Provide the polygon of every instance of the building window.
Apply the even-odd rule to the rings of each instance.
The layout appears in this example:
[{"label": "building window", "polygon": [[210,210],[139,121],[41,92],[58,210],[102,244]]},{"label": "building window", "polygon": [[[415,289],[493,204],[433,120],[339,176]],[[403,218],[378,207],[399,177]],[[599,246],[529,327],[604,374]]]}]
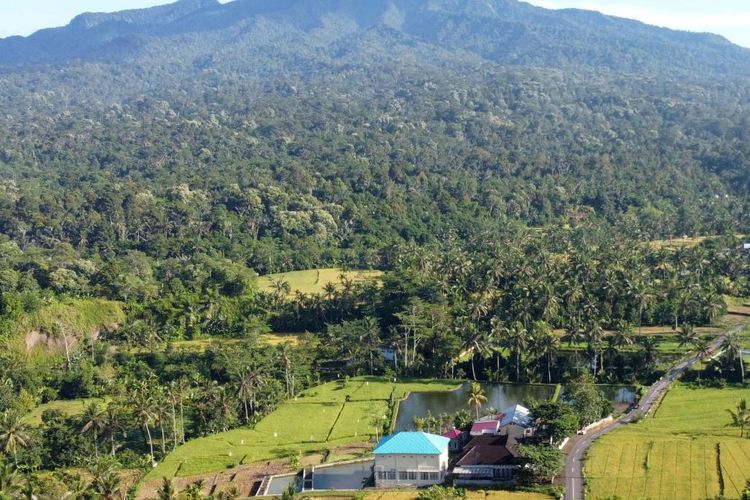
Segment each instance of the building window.
[{"label": "building window", "polygon": [[408,474],[408,479],[412,481],[416,481],[417,479],[417,472],[415,471],[409,471]]},{"label": "building window", "polygon": [[396,471],[390,470],[392,471],[387,471],[387,479],[390,480],[395,480],[396,478]]},{"label": "building window", "polygon": [[421,472],[420,475],[420,480],[422,481],[426,481],[430,480],[430,473],[426,472]]},{"label": "building window", "polygon": [[408,479],[408,475],[406,471],[399,471],[399,480],[406,480]]},{"label": "building window", "polygon": [[439,473],[437,472],[430,472],[429,475],[429,480],[434,481],[440,480],[439,479]]}]

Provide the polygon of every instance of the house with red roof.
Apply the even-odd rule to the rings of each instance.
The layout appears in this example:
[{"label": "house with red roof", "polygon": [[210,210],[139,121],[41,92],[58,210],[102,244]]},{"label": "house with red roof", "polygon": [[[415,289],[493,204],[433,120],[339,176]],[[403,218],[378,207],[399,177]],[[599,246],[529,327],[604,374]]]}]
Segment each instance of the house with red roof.
[{"label": "house with red roof", "polygon": [[473,438],[464,448],[462,454],[457,461],[452,473],[454,486],[462,486],[484,487],[514,482],[517,476],[521,464],[517,448],[518,443],[515,437],[506,434],[501,436],[484,435]]},{"label": "house with red roof", "polygon": [[499,433],[500,425],[500,421],[492,419],[494,420],[478,421],[474,422],[472,426],[469,434],[473,437],[485,435],[495,435]]},{"label": "house with red roof", "polygon": [[450,439],[449,448],[449,452],[454,453],[460,452],[469,439],[468,433],[462,430],[458,429],[454,427],[454,428],[442,434],[443,437]]}]

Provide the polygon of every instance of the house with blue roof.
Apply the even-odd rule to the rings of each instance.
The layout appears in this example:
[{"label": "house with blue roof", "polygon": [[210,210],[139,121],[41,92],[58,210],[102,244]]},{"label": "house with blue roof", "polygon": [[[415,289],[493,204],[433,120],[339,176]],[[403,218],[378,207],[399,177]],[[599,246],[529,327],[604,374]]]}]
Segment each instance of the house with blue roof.
[{"label": "house with blue roof", "polygon": [[446,437],[422,432],[400,432],[383,438],[378,444],[373,452],[375,458],[374,469],[375,483],[376,487],[422,487],[443,483],[448,470],[449,460],[449,447],[450,439]]}]

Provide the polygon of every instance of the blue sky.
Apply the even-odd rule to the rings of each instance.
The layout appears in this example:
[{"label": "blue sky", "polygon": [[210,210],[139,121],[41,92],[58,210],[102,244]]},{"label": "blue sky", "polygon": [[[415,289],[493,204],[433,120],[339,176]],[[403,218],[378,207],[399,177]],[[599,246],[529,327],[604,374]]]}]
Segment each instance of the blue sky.
[{"label": "blue sky", "polygon": [[750,48],[750,0],[525,0],[532,4],[548,8],[578,8],[598,11],[612,15],[640,20],[649,24],[684,30],[717,33],[740,45]]},{"label": "blue sky", "polygon": [[[596,10],[609,14],[641,20],[650,24],[694,31],[707,31],[721,34],[738,44],[750,47],[750,0],[526,0],[533,4],[549,8],[564,8],[571,7]],[[104,12],[146,7],[166,3],[170,0],[0,0],[0,37],[12,35],[27,35],[40,28],[65,25],[77,14],[89,11]]]}]

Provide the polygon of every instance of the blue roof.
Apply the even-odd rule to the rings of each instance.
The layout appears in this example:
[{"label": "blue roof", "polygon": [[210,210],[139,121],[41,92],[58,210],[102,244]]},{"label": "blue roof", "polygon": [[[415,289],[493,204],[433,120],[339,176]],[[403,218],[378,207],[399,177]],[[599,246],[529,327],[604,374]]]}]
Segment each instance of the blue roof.
[{"label": "blue roof", "polygon": [[398,432],[400,433],[384,437],[378,444],[373,453],[377,455],[380,454],[410,454],[433,455],[441,455],[450,443],[450,439],[446,437],[420,432]]}]

